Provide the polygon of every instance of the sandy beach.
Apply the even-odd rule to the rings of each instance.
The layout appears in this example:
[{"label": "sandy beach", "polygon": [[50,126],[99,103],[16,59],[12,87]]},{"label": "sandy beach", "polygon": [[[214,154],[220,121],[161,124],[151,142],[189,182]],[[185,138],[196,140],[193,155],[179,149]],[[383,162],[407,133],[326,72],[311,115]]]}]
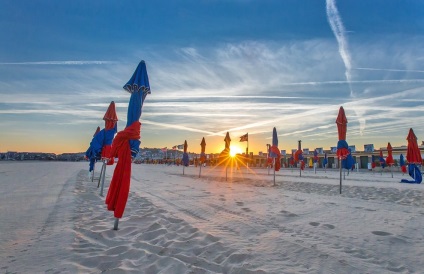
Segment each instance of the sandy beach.
[{"label": "sandy beach", "polygon": [[[421,185],[402,184],[398,182],[407,176],[396,172],[393,179],[389,172],[378,173],[365,170],[350,173],[343,182],[343,194],[339,194],[339,170],[305,170],[299,178],[299,171],[283,169],[276,173],[276,186],[273,186],[273,176],[264,169],[228,171],[227,180],[224,168],[204,167],[200,179],[198,167],[185,167],[184,174],[182,166],[146,165],[133,165],[130,194],[124,215],[120,222],[118,231],[113,231],[114,213],[107,211],[96,182],[91,182],[88,172],[88,163],[44,162],[0,162],[0,242],[0,273],[313,273],[420,273],[424,267],[422,256],[424,249],[424,191]],[[104,193],[106,195],[114,167],[108,165]],[[100,169],[98,164],[96,171],[96,177]]]}]

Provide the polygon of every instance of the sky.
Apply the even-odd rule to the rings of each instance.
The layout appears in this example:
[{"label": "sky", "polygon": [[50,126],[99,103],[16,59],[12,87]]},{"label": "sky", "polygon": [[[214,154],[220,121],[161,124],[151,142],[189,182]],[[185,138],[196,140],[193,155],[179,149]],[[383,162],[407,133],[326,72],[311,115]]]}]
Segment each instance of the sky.
[{"label": "sky", "polygon": [[117,104],[118,130],[125,128],[129,94],[122,87],[129,79],[140,61],[145,59],[151,88],[142,108],[141,147],[170,148],[187,140],[189,152],[200,152],[200,142],[205,136],[207,153],[217,153],[223,150],[225,133],[229,132],[234,149],[244,150],[248,143],[239,141],[240,136],[249,133],[249,152],[266,151],[266,144],[271,143],[273,126],[277,129],[280,149],[290,151],[302,140],[302,148],[329,148],[338,144],[337,129],[335,122],[340,106],[344,107],[348,121],[347,142],[362,151],[364,144],[374,144],[375,148],[406,145],[409,128],[413,128],[420,145],[424,134],[424,1],[418,0],[303,0],[254,0],[214,1],[210,0],[82,1],[26,1],[0,0],[0,152],[11,151],[50,152],[56,153],[85,152],[97,127],[104,127],[103,116],[111,100]]}]

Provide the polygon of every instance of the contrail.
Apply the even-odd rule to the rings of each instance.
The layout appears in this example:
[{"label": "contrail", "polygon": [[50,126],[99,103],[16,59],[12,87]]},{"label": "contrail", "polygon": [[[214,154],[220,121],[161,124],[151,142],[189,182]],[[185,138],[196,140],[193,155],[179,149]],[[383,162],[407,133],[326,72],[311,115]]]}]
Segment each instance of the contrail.
[{"label": "contrail", "polygon": [[335,0],[326,0],[326,8],[327,18],[331,28],[335,36],[338,43],[340,55],[344,63],[346,70],[345,74],[350,90],[350,94],[352,98],[354,95],[351,85],[351,68],[352,70],[351,62],[351,58],[348,49],[348,45],[347,40],[345,36],[345,32],[346,32],[336,6],[335,4]]},{"label": "contrail", "polygon": [[408,70],[396,69],[392,69],[376,68],[352,68],[356,70],[361,70],[378,71],[383,71],[400,72],[411,72],[424,73],[424,71],[422,70]]},{"label": "contrail", "polygon": [[114,64],[118,62],[114,61],[104,61],[98,60],[100,61],[49,61],[29,62],[16,62],[0,63],[0,65],[97,65],[110,64]]}]

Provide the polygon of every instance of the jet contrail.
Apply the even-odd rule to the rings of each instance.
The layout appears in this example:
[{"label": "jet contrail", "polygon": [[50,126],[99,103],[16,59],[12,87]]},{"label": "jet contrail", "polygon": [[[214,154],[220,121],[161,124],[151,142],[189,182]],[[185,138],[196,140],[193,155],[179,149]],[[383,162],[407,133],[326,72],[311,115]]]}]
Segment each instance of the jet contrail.
[{"label": "jet contrail", "polygon": [[337,8],[335,4],[335,0],[326,0],[326,8],[327,18],[331,28],[335,36],[338,43],[340,55],[344,63],[346,70],[345,74],[350,90],[350,94],[352,98],[354,95],[351,85],[351,58],[348,49],[348,45],[347,40],[345,36],[345,30],[341,19],[338,12]]},{"label": "jet contrail", "polygon": [[396,69],[392,69],[376,68],[352,68],[356,70],[361,70],[378,71],[383,71],[400,72],[411,72],[424,73],[424,71],[422,70],[408,70]]},{"label": "jet contrail", "polygon": [[110,64],[114,64],[118,62],[112,61],[100,61],[102,60],[96,61],[83,61],[79,60],[81,61],[49,61],[29,62],[16,62],[0,63],[0,65],[97,65]]}]

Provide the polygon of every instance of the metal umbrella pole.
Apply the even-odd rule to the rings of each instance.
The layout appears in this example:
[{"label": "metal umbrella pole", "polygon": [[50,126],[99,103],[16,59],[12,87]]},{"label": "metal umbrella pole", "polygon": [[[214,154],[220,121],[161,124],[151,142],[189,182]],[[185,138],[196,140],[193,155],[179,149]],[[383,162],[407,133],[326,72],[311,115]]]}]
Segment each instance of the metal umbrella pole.
[{"label": "metal umbrella pole", "polygon": [[273,167],[274,171],[274,175],[273,173],[274,177],[273,180],[274,178],[274,187],[276,185],[275,182],[275,175],[276,177],[275,172],[275,164],[276,158],[273,158],[273,165],[274,169]]},{"label": "metal umbrella pole", "polygon": [[342,192],[342,171],[341,158],[339,158],[339,162],[340,176],[340,195]]},{"label": "metal umbrella pole", "polygon": [[103,166],[104,166],[103,174],[102,179],[101,185],[100,196],[104,196],[103,195],[104,184],[106,171],[107,163],[108,160],[104,160]]}]

